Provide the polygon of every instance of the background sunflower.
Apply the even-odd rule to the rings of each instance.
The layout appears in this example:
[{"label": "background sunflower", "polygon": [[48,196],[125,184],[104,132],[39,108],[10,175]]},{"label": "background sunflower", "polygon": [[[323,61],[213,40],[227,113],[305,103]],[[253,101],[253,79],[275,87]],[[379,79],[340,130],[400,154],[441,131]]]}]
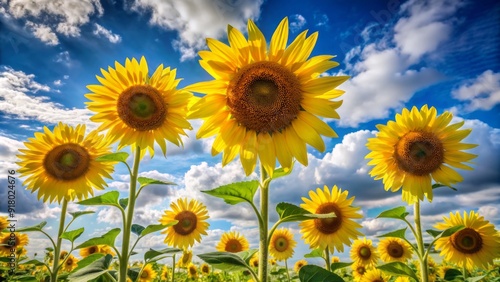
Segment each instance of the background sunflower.
[{"label": "background sunflower", "polygon": [[351,247],[350,254],[350,258],[355,262],[365,265],[376,265],[378,258],[378,254],[375,248],[372,244],[372,240],[370,240],[365,237],[365,238],[354,240],[354,241]]},{"label": "background sunflower", "polygon": [[292,257],[294,252],[294,248],[297,243],[293,238],[293,234],[290,230],[285,228],[281,228],[274,231],[274,232],[269,243],[269,252],[273,257],[279,261],[288,259]]},{"label": "background sunflower", "polygon": [[392,262],[394,261],[405,262],[411,259],[413,251],[407,242],[399,238],[392,237],[388,237],[381,240],[378,245],[377,250],[379,254],[381,259],[385,262]]},{"label": "background sunflower", "polygon": [[219,242],[216,247],[216,250],[222,252],[228,252],[235,253],[248,250],[249,249],[249,245],[248,241],[245,237],[245,236],[240,233],[236,231],[229,231],[231,232],[227,232],[223,233]]}]

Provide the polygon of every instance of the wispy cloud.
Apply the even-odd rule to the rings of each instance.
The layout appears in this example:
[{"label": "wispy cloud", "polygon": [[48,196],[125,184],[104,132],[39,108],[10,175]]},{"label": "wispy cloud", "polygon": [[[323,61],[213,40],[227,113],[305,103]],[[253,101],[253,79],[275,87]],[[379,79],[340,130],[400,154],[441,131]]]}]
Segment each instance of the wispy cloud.
[{"label": "wispy cloud", "polygon": [[306,23],[307,22],[305,18],[301,15],[300,14],[296,14],[291,16],[290,17],[289,27],[291,32],[296,32],[302,29],[302,28]]},{"label": "wispy cloud", "polygon": [[112,43],[119,43],[121,40],[121,36],[117,34],[115,34],[111,31],[96,23],[94,25],[95,28],[93,32],[95,35],[104,37],[110,41]]},{"label": "wispy cloud", "polygon": [[460,109],[470,112],[478,110],[490,110],[495,106],[500,103],[500,73],[495,73],[491,70],[487,70],[474,79],[466,81],[457,88],[452,91],[452,96],[456,99],[467,103]]}]

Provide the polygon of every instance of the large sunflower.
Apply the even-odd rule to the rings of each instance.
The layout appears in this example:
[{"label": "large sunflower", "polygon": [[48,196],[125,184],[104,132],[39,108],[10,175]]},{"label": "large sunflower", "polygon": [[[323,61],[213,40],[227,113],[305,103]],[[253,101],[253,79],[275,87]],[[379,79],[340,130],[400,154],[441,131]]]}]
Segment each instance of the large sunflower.
[{"label": "large sunflower", "polygon": [[230,231],[232,232],[227,232],[223,233],[219,242],[216,247],[216,250],[222,252],[228,252],[235,253],[248,250],[249,248],[249,244],[247,239],[240,233],[235,231]]},{"label": "large sunflower", "polygon": [[140,282],[149,282],[154,281],[157,275],[156,271],[153,268],[151,264],[147,264],[142,270],[139,275],[137,281]]},{"label": "large sunflower", "polygon": [[381,259],[385,262],[394,262],[392,261],[405,262],[412,258],[412,250],[409,244],[405,241],[399,238],[393,237],[388,237],[381,240],[378,245],[377,249]]},{"label": "large sunflower", "polygon": [[146,60],[143,56],[139,63],[135,58],[131,60],[127,58],[124,66],[115,61],[115,69],[109,66],[108,71],[101,69],[102,77],[96,76],[101,85],[90,85],[86,87],[93,92],[85,95],[91,101],[86,103],[90,111],[97,112],[90,120],[101,123],[99,130],[109,130],[108,135],[112,142],[120,140],[119,148],[132,144],[137,145],[142,149],[148,148],[150,154],[154,155],[154,142],[156,141],[161,148],[164,155],[166,154],[166,139],[178,146],[183,143],[179,135],[186,135],[183,129],[192,129],[190,123],[186,120],[187,106],[192,93],[175,89],[181,79],[176,79],[176,69],[165,68],[161,64],[150,77]]},{"label": "large sunflower", "polygon": [[214,39],[207,39],[207,44],[210,51],[200,51],[200,64],[215,80],[202,82],[188,86],[186,90],[208,94],[191,107],[190,118],[202,118],[206,120],[197,133],[197,139],[216,135],[212,150],[213,156],[223,151],[222,164],[226,165],[238,155],[247,176],[255,170],[257,156],[268,173],[272,174],[277,159],[283,167],[290,169],[293,157],[304,165],[308,165],[306,143],[321,151],[326,149],[321,135],[328,137],[338,137],[327,124],[317,117],[340,118],[336,110],[343,101],[330,101],[342,95],[343,91],[334,89],[349,77],[343,76],[330,76],[318,77],[324,72],[338,65],[330,55],[320,55],[308,59],[315,45],[319,33],[316,32],[307,37],[307,31],[301,32],[288,47],[288,19],[284,18],[274,32],[268,49],[265,37],[252,20],[248,21],[248,41],[238,29],[228,26],[228,34],[229,46]]},{"label": "large sunflower", "polygon": [[437,229],[442,230],[461,225],[466,227],[453,234],[452,236],[438,239],[435,245],[436,250],[441,250],[440,254],[446,261],[454,263],[462,267],[467,267],[470,271],[475,266],[485,269],[488,269],[488,264],[492,264],[494,259],[500,254],[500,237],[495,229],[494,225],[472,210],[468,215],[464,210],[463,218],[458,211],[454,214],[450,212],[450,217],[443,217],[444,221],[435,225]]},{"label": "large sunflower", "polygon": [[347,198],[349,191],[343,191],[335,185],[331,192],[326,184],[323,191],[318,187],[315,192],[309,190],[309,196],[312,200],[302,197],[303,202],[300,206],[311,213],[318,214],[335,213],[336,217],[332,218],[307,220],[300,222],[302,237],[311,248],[319,248],[324,249],[328,247],[330,252],[334,252],[335,247],[340,252],[344,251],[343,245],[351,246],[351,240],[363,235],[357,229],[363,227],[352,219],[363,217],[357,211],[361,208],[351,206],[355,197]]},{"label": "large sunflower", "polygon": [[378,259],[378,255],[375,248],[372,244],[372,240],[365,238],[362,239],[358,239],[354,241],[351,247],[350,254],[352,261],[357,262],[364,265],[369,265],[374,266]]},{"label": "large sunflower", "polygon": [[293,238],[293,233],[288,229],[282,228],[274,231],[274,232],[269,243],[269,252],[273,257],[279,261],[288,259],[292,257],[294,253],[294,248],[297,243]]},{"label": "large sunflower", "polygon": [[108,162],[98,162],[95,158],[111,153],[110,143],[95,131],[85,136],[85,124],[74,127],[60,123],[54,127],[53,133],[46,126],[43,133],[39,132],[35,133],[33,138],[28,138],[29,142],[24,143],[27,149],[18,149],[22,153],[17,156],[22,161],[18,161],[20,175],[26,177],[24,184],[32,193],[38,190],[38,199],[43,198],[44,202],[59,202],[63,199],[72,200],[76,199],[81,200],[94,194],[93,188],[102,190],[107,184],[102,177],[110,178],[113,171],[113,165]]},{"label": "large sunflower", "polygon": [[207,235],[206,231],[210,225],[206,221],[209,217],[205,206],[201,203],[193,199],[188,202],[188,198],[179,198],[176,202],[172,202],[170,206],[172,210],[167,210],[159,221],[163,224],[169,224],[169,223],[177,220],[178,223],[161,232],[167,235],[164,241],[170,246],[186,249],[192,246],[195,241],[200,242],[201,240],[201,235]]},{"label": "large sunflower", "polygon": [[403,200],[411,204],[426,197],[431,202],[433,195],[431,183],[433,179],[437,182],[448,186],[463,180],[460,174],[450,167],[471,170],[472,168],[462,162],[468,163],[477,156],[461,150],[475,148],[475,144],[460,143],[472,131],[468,129],[457,130],[464,124],[464,121],[449,125],[453,115],[449,111],[437,116],[436,108],[424,106],[419,110],[414,106],[411,111],[405,108],[401,114],[396,114],[396,121],[390,121],[385,125],[377,125],[379,132],[376,137],[368,139],[367,148],[372,151],[365,157],[372,159],[368,164],[375,166],[369,174],[377,180],[383,179],[384,188],[393,192],[403,188],[402,194]]},{"label": "large sunflower", "polygon": [[[28,235],[15,232],[16,233],[0,233],[0,256],[4,256],[7,257],[11,254],[11,250],[15,250],[16,253],[18,249],[19,250],[24,249],[24,246],[28,244]],[[22,250],[21,253],[23,252]]]}]

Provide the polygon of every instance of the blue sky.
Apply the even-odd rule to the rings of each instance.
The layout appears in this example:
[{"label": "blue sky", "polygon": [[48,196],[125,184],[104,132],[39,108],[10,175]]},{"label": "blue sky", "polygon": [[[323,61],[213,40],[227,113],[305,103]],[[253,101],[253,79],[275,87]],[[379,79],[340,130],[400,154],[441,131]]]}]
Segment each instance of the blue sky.
[{"label": "blue sky", "polygon": [[[356,198],[354,204],[363,208],[362,230],[369,238],[400,227],[399,223],[374,218],[381,210],[403,204],[400,193],[385,192],[380,182],[368,177],[366,139],[374,136],[375,124],[386,123],[405,107],[428,105],[436,107],[439,114],[446,110],[455,113],[454,122],[465,120],[464,127],[473,129],[466,142],[480,144],[472,152],[479,155],[474,164],[475,171],[460,171],[466,180],[456,185],[458,193],[447,189],[436,190],[434,202],[423,204],[422,213],[428,227],[450,212],[474,209],[499,226],[500,180],[500,36],[498,32],[500,4],[493,1],[308,1],[278,1],[170,0],[166,1],[138,0],[121,1],[99,0],[65,1],[61,0],[0,0],[0,163],[3,169],[0,173],[0,184],[6,188],[6,169],[17,169],[15,154],[24,141],[45,125],[52,128],[59,120],[73,125],[85,123],[90,130],[97,127],[87,119],[93,114],[85,106],[86,85],[97,83],[95,75],[116,61],[124,63],[125,58],[145,56],[152,70],[162,63],[177,69],[177,76],[183,79],[178,87],[212,78],[198,65],[197,51],[205,49],[205,38],[210,37],[226,42],[227,23],[245,32],[247,18],[253,19],[268,39],[283,17],[289,17],[292,38],[305,29],[320,34],[312,55],[335,54],[340,66],[323,75],[349,74],[352,78],[339,87],[346,91],[339,112],[341,119],[328,121],[340,137],[326,140],[327,149],[323,154],[309,147],[309,167],[297,165],[292,174],[271,184],[271,205],[284,201],[299,204],[308,191],[317,187],[337,185]],[[221,156],[210,157],[212,139],[196,140],[195,133],[201,122],[192,121],[194,129],[184,141],[184,149],[170,145],[166,160],[160,153],[153,160],[145,159],[140,170],[142,175],[173,181],[180,185],[173,187],[150,187],[141,193],[135,219],[140,225],[155,224],[171,201],[184,196],[194,197],[207,205],[211,217],[209,234],[194,249],[195,253],[214,251],[221,234],[228,229],[245,232],[253,248],[258,248],[256,220],[249,206],[228,207],[223,202],[198,192],[236,181],[258,178],[256,173],[245,179],[238,160],[221,169]],[[19,184],[17,194],[17,216],[22,227],[44,220],[49,221],[48,231],[55,235],[60,207],[39,202]],[[94,215],[75,222],[74,228],[83,226],[87,229],[80,240],[98,235],[119,225],[117,211],[100,207]],[[126,197],[128,181],[125,168],[118,165],[108,189],[117,189]],[[157,233],[139,245],[138,251],[163,247],[163,235]],[[39,234],[32,234],[28,252],[41,254],[47,243]],[[309,248],[300,242],[293,260],[301,259]],[[296,240],[301,242],[297,224],[290,224]],[[71,212],[85,208],[71,203]],[[0,197],[6,200],[6,191],[1,189]],[[347,252],[337,255],[346,259]],[[271,220],[276,220],[277,214],[271,214]],[[0,215],[5,213],[3,201]]]}]

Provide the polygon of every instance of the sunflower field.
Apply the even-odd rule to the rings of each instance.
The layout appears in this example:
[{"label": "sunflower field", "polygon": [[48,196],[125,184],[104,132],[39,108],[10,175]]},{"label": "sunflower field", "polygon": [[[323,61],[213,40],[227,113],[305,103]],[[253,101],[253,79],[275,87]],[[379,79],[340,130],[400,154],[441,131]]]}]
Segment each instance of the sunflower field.
[{"label": "sunflower field", "polygon": [[[454,211],[433,223],[433,229],[423,230],[421,203],[432,201],[436,189],[453,191],[456,184],[464,180],[458,170],[472,170],[476,155],[467,151],[479,145],[462,142],[471,132],[448,111],[439,113],[432,105],[404,108],[385,124],[377,124],[375,137],[366,139],[368,174],[376,181],[381,181],[386,191],[400,194],[405,206],[395,206],[379,213],[378,218],[396,226],[401,223],[404,227],[370,239],[361,230],[360,220],[366,216],[348,188],[338,183],[322,183],[299,200],[300,205],[284,202],[271,206],[269,199],[274,180],[287,178],[297,166],[309,166],[308,145],[320,152],[325,152],[325,140],[339,136],[326,120],[341,119],[338,110],[348,97],[339,87],[350,78],[344,75],[326,76],[320,75],[340,65],[332,55],[312,55],[319,33],[305,30],[292,38],[288,18],[283,18],[268,39],[252,20],[247,21],[247,34],[229,25],[227,29],[227,43],[211,38],[206,39],[206,49],[198,52],[200,66],[214,79],[180,87],[176,69],[162,65],[150,65],[145,57],[127,58],[99,71],[95,83],[87,86],[86,107],[93,115],[90,120],[100,125],[90,133],[84,124],[73,126],[62,121],[53,127],[45,127],[26,140],[17,155],[18,173],[27,189],[43,203],[60,206],[57,235],[45,228],[46,222],[10,230],[10,217],[0,217],[0,281],[150,282],[171,281],[354,281],[369,282],[500,281],[500,233],[495,226],[474,210]],[[249,211],[258,228],[258,246],[251,246],[248,235],[236,230],[225,231],[210,253],[193,253],[194,244],[202,244],[210,229],[210,214],[217,213],[197,198],[183,197],[173,200],[156,221],[143,226],[134,222],[136,205],[150,185],[177,185],[173,182],[140,175],[142,164],[150,159],[163,157],[154,154],[156,145],[168,157],[167,142],[181,147],[195,120],[202,121],[195,137],[210,141],[212,157],[221,154],[222,166],[239,161],[246,177],[257,174],[259,178],[227,183],[201,191],[217,201]],[[107,230],[101,234],[88,235],[85,229],[71,226],[96,212],[86,207],[109,208],[117,211],[121,227]],[[122,197],[116,188],[108,186],[118,165],[128,171],[127,197]],[[46,235],[45,253],[32,257],[26,255],[31,245],[29,236],[34,233]],[[150,239],[153,233],[162,235],[165,248],[149,250],[139,254],[136,247]],[[296,257],[295,250],[297,243],[292,226],[299,230],[301,239],[311,250],[303,257]],[[68,212],[69,203],[82,207],[78,212]]]}]

